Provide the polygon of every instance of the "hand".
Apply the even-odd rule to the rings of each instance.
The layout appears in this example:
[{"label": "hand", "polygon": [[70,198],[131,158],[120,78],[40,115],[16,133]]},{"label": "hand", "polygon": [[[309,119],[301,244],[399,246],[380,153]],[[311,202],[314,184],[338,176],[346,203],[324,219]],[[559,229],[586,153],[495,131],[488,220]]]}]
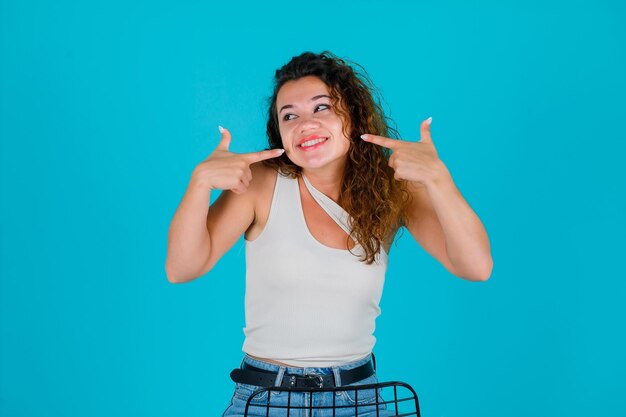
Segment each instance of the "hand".
[{"label": "hand", "polygon": [[276,149],[240,154],[233,153],[229,151],[229,147],[231,140],[231,133],[226,129],[222,128],[222,137],[218,145],[208,158],[196,166],[192,175],[192,181],[196,181],[207,185],[209,189],[213,189],[230,190],[237,194],[245,193],[252,179],[252,174],[249,167],[251,164],[282,155],[285,149]]},{"label": "hand", "polygon": [[440,172],[442,168],[442,164],[439,158],[430,134],[430,124],[432,117],[423,121],[420,128],[420,141],[414,142],[399,140],[368,134],[360,135],[363,140],[392,150],[388,165],[394,169],[394,178],[397,180],[406,180],[415,183],[426,185],[432,181]]}]

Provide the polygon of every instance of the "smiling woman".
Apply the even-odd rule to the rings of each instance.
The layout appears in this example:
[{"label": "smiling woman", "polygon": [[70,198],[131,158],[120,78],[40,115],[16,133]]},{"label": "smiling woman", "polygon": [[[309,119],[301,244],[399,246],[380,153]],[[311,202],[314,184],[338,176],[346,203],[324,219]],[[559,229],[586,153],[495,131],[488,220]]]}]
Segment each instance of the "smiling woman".
[{"label": "smiling woman", "polygon": [[[286,152],[282,157],[265,161],[265,165],[276,168],[295,178],[305,170],[311,172],[307,177],[316,176],[319,171],[326,179],[335,178],[335,184],[325,187],[324,193],[334,199],[351,217],[351,236],[363,245],[365,262],[371,263],[382,246],[388,250],[397,230],[403,223],[410,198],[406,183],[393,180],[393,170],[388,164],[389,152],[384,148],[370,145],[362,141],[359,136],[367,132],[383,136],[397,136],[397,132],[389,126],[381,107],[375,99],[373,83],[363,74],[359,74],[344,60],[326,52],[321,54],[305,53],[295,58],[276,72],[274,93],[269,100],[267,131],[270,148],[284,148]],[[307,135],[327,137],[329,139],[309,149],[298,146],[302,140],[308,140]]]},{"label": "smiling woman", "polygon": [[[246,253],[245,337],[242,364],[230,374],[236,384],[232,402],[222,416],[240,415],[255,386],[307,387],[313,381],[321,387],[377,383],[372,351],[376,340],[373,335],[387,268],[390,246],[399,228],[404,226],[422,247],[455,275],[475,282],[488,279],[492,266],[488,238],[480,220],[458,192],[443,162],[439,159],[430,134],[430,119],[422,121],[420,142],[399,140],[374,96],[375,89],[366,76],[333,54],[304,52],[276,71],[273,93],[268,102],[267,134],[269,150],[244,154],[230,153],[231,132],[220,127],[222,138],[214,152],[194,169],[188,190],[175,215],[170,230],[166,268],[170,282],[188,282],[208,272],[244,233]],[[321,401],[354,404],[346,394],[335,399],[330,391]],[[224,190],[207,210],[212,189]],[[295,393],[293,403],[306,404],[305,393]]]}]

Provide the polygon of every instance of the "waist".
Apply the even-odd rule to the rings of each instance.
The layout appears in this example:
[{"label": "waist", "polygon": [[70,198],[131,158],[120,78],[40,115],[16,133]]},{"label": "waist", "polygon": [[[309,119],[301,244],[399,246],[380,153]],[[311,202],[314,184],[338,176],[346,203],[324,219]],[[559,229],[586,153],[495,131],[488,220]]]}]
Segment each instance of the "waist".
[{"label": "waist", "polygon": [[291,365],[281,362],[266,358],[262,358],[249,354],[247,354],[249,357],[258,361],[269,363],[285,367],[292,367]]},{"label": "waist", "polygon": [[334,370],[345,370],[357,367],[366,363],[371,362],[375,365],[375,358],[372,352],[363,356],[356,360],[344,361],[335,365],[329,366],[318,366],[311,364],[304,366],[295,365],[254,355],[244,352],[244,356],[241,362],[240,368],[245,364],[247,364],[266,371],[277,372],[284,367],[286,373],[298,374],[302,375],[311,371],[324,374],[332,374]]},{"label": "waist", "polygon": [[370,353],[363,358],[336,366],[320,368],[307,367],[307,368],[285,366],[259,359],[248,354],[245,355],[239,368],[231,371],[231,380],[240,383],[261,386],[303,387],[318,388],[353,384],[375,374],[376,367],[374,354]]}]

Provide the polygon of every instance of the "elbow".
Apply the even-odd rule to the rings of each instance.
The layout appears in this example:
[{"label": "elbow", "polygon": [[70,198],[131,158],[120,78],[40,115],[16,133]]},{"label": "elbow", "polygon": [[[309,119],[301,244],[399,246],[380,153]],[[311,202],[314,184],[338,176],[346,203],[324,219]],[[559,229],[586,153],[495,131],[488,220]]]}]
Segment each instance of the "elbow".
[{"label": "elbow", "polygon": [[186,278],[188,277],[182,277],[175,275],[166,272],[167,279],[169,283],[176,284],[181,284],[189,282],[197,278],[198,277],[192,277]]},{"label": "elbow", "polygon": [[167,278],[168,282],[174,284],[178,284],[186,282],[186,281],[181,280],[169,274],[167,274]]},{"label": "elbow", "polygon": [[175,271],[170,264],[166,261],[165,269],[166,275],[168,282],[175,284],[180,284],[189,282],[194,280],[204,275],[209,272],[213,265],[208,266],[210,267],[205,266],[201,271],[195,271],[195,273],[182,273],[181,275],[180,271]]},{"label": "elbow", "polygon": [[477,275],[477,281],[481,281],[483,282],[487,281],[491,277],[493,268],[493,260],[490,258],[488,263],[487,264],[483,269],[480,274]]},{"label": "elbow", "polygon": [[485,282],[489,280],[490,276],[491,275],[480,275],[482,276],[478,276],[474,281],[479,282]]},{"label": "elbow", "polygon": [[168,282],[173,284],[177,284],[181,283],[186,282],[179,277],[174,274],[167,268],[166,269],[166,275]]},{"label": "elbow", "polygon": [[470,272],[463,273],[459,273],[455,274],[459,277],[466,280],[474,282],[483,282],[488,281],[492,274],[493,265],[493,261],[491,260],[482,267],[482,268],[474,270]]},{"label": "elbow", "polygon": [[169,283],[175,284],[179,284],[188,282],[194,279],[194,277],[185,277],[178,274],[174,271],[172,269],[170,265],[166,262],[165,270],[167,279]]}]

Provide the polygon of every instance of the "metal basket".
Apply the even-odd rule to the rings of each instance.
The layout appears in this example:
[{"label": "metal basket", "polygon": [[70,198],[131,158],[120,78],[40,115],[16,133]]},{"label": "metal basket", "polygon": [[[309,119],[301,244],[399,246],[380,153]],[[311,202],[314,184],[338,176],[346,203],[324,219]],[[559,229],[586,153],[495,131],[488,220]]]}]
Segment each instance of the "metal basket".
[{"label": "metal basket", "polygon": [[[365,417],[420,416],[418,397],[414,389],[407,383],[394,381],[370,384],[323,388],[286,388],[273,386],[260,388],[251,394],[246,403],[244,417],[258,417],[269,416],[272,409],[272,416],[301,417]],[[350,392],[354,401],[354,405],[335,405],[337,393],[342,391]],[[368,390],[377,389],[374,401],[359,402],[359,393]],[[321,394],[332,392],[332,404],[324,404],[321,400]],[[277,395],[273,393],[286,393],[286,405],[284,395],[280,395],[280,401],[276,401],[272,405],[272,398],[276,399]],[[292,398],[297,397],[298,401],[293,401],[302,404],[292,404]],[[263,394],[267,393],[264,401],[259,399]],[[384,401],[385,396],[392,399]],[[305,409],[309,412],[301,412]]]}]

